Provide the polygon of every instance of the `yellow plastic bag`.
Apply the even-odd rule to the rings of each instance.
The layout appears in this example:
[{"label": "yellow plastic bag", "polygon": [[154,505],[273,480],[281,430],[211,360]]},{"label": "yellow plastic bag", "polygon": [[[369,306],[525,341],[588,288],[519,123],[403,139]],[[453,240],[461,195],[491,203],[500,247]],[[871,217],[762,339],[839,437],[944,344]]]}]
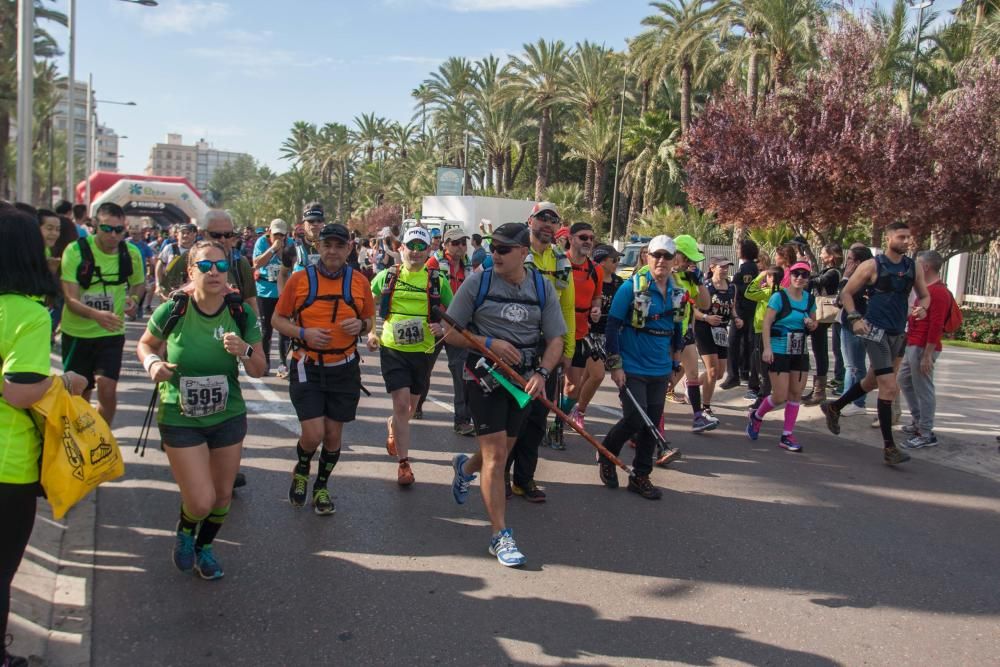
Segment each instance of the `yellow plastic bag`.
[{"label": "yellow plastic bag", "polygon": [[108,425],[94,408],[80,396],[72,396],[64,387],[59,378],[54,378],[53,384],[40,401],[31,408],[43,437],[43,449],[40,481],[56,519],[62,518],[70,508],[101,483],[124,475],[124,462],[118,445]]}]

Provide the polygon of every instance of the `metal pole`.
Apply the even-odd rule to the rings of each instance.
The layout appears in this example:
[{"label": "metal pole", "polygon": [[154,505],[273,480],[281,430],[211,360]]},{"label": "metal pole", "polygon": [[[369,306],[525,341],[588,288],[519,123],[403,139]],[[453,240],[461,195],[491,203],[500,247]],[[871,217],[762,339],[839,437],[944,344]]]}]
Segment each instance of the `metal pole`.
[{"label": "metal pole", "polygon": [[909,104],[912,109],[915,93],[915,75],[919,53],[922,30],[922,22],[925,3],[920,4],[918,14],[918,22],[913,64],[911,68],[911,74],[909,94]]},{"label": "metal pole", "polygon": [[68,17],[69,34],[68,39],[68,77],[66,98],[67,104],[66,149],[67,153],[66,172],[66,191],[63,198],[71,202],[75,202],[75,80],[76,0],[69,0]]},{"label": "metal pole", "polygon": [[87,215],[90,216],[91,193],[90,176],[92,168],[94,135],[93,120],[93,103],[92,74],[89,74],[86,95],[86,142],[85,165],[85,192],[84,203],[87,208]]},{"label": "metal pole", "polygon": [[33,125],[33,75],[34,53],[34,0],[19,0],[18,26],[17,74],[18,78],[17,127],[16,199],[29,204],[32,200],[32,177],[33,157],[32,153]]},{"label": "metal pole", "polygon": [[462,195],[466,196],[466,184],[468,180],[469,144],[469,132],[466,130],[465,135],[463,168],[462,191]]},{"label": "metal pole", "polygon": [[53,129],[53,117],[50,115],[47,122],[48,148],[48,192],[46,196],[45,208],[50,208],[54,206],[52,199],[54,173],[54,152]]},{"label": "metal pole", "polygon": [[621,103],[615,166],[615,175],[613,189],[613,196],[609,232],[609,243],[614,244],[614,232],[617,209],[619,176],[624,114],[625,98],[628,68],[626,67],[623,72],[623,82],[621,98]]}]

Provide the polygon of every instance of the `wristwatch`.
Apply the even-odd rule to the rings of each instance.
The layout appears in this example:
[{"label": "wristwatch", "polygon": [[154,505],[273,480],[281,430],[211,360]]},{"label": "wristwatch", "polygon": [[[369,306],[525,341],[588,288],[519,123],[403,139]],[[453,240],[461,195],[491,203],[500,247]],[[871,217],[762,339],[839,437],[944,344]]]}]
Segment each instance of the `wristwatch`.
[{"label": "wristwatch", "polygon": [[243,355],[239,356],[241,360],[248,360],[253,354],[254,350],[252,346],[248,345],[246,350]]},{"label": "wristwatch", "polygon": [[846,320],[850,323],[863,319],[863,317],[860,313],[856,311],[849,312],[846,317]]},{"label": "wristwatch", "polygon": [[550,377],[551,372],[547,369],[543,367],[539,366],[539,367],[535,369],[535,372],[543,377],[547,381]]}]

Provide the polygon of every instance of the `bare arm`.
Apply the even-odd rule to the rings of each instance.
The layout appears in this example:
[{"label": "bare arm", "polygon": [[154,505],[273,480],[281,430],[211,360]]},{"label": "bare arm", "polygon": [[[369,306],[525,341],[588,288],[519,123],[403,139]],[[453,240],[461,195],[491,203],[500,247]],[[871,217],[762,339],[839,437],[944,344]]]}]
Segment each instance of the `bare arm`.
[{"label": "bare arm", "polygon": [[876,261],[874,258],[865,261],[856,269],[840,293],[840,299],[847,313],[855,312],[856,308],[854,300],[854,295],[871,283],[877,271]]}]

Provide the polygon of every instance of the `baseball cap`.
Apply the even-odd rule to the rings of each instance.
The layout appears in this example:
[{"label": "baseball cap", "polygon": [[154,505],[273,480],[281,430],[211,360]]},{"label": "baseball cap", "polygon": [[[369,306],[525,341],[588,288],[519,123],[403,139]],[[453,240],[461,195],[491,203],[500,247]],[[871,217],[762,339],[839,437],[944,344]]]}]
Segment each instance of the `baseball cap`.
[{"label": "baseball cap", "polygon": [[569,237],[570,233],[569,228],[565,227],[561,227],[554,233],[554,238],[559,239],[565,239]]},{"label": "baseball cap", "polygon": [[450,242],[468,238],[469,236],[461,227],[455,227],[446,231],[443,238],[445,242]]},{"label": "baseball cap", "polygon": [[288,223],[281,219],[277,218],[271,221],[269,228],[270,233],[273,234],[277,233],[287,235],[288,233]]},{"label": "baseball cap", "polygon": [[560,217],[556,206],[550,202],[539,202],[534,205],[529,217],[534,217],[546,211],[550,212],[557,217]]},{"label": "baseball cap", "polygon": [[323,221],[325,218],[325,213],[322,204],[315,202],[310,204],[309,204],[304,208],[302,218],[305,221]]},{"label": "baseball cap", "polygon": [[[677,250],[691,261],[698,262],[702,261],[706,258],[698,248],[697,242],[692,236],[684,234],[677,237],[674,240]],[[652,252],[652,248],[649,250]]]},{"label": "baseball cap", "polygon": [[648,251],[651,255],[656,252],[667,252],[671,254],[677,254],[679,244],[675,243],[675,240],[669,236],[665,235],[659,235],[652,238],[648,246]]},{"label": "baseball cap", "polygon": [[421,241],[429,246],[431,241],[431,237],[427,230],[421,227],[414,226],[407,229],[403,237],[402,242],[404,245],[414,240]]},{"label": "baseball cap", "polygon": [[184,223],[179,225],[179,230],[183,231],[194,232],[198,231],[197,225],[189,222],[190,223]]},{"label": "baseball cap", "polygon": [[319,234],[319,239],[321,240],[334,239],[346,242],[350,241],[350,234],[348,230],[344,225],[337,223],[330,223],[323,226]]},{"label": "baseball cap", "polygon": [[570,235],[574,235],[582,231],[594,231],[593,227],[590,223],[582,222],[577,222],[570,226],[568,230]]},{"label": "baseball cap", "polygon": [[592,255],[595,262],[600,262],[609,257],[617,257],[621,255],[612,245],[602,244],[594,248]]},{"label": "baseball cap", "polygon": [[809,272],[811,275],[812,271],[811,267],[808,263],[802,262],[797,262],[788,269],[788,273],[790,274],[795,271],[802,270]]},{"label": "baseball cap", "polygon": [[526,247],[530,245],[530,232],[527,224],[511,222],[512,223],[506,223],[494,230],[492,237],[492,243],[495,244]]},{"label": "baseball cap", "polygon": [[709,266],[718,266],[733,265],[733,262],[727,258],[723,256],[712,256],[709,260]]},{"label": "baseball cap", "polygon": [[430,230],[430,236],[431,238],[435,238],[441,236],[441,230],[437,228],[434,228]]}]

